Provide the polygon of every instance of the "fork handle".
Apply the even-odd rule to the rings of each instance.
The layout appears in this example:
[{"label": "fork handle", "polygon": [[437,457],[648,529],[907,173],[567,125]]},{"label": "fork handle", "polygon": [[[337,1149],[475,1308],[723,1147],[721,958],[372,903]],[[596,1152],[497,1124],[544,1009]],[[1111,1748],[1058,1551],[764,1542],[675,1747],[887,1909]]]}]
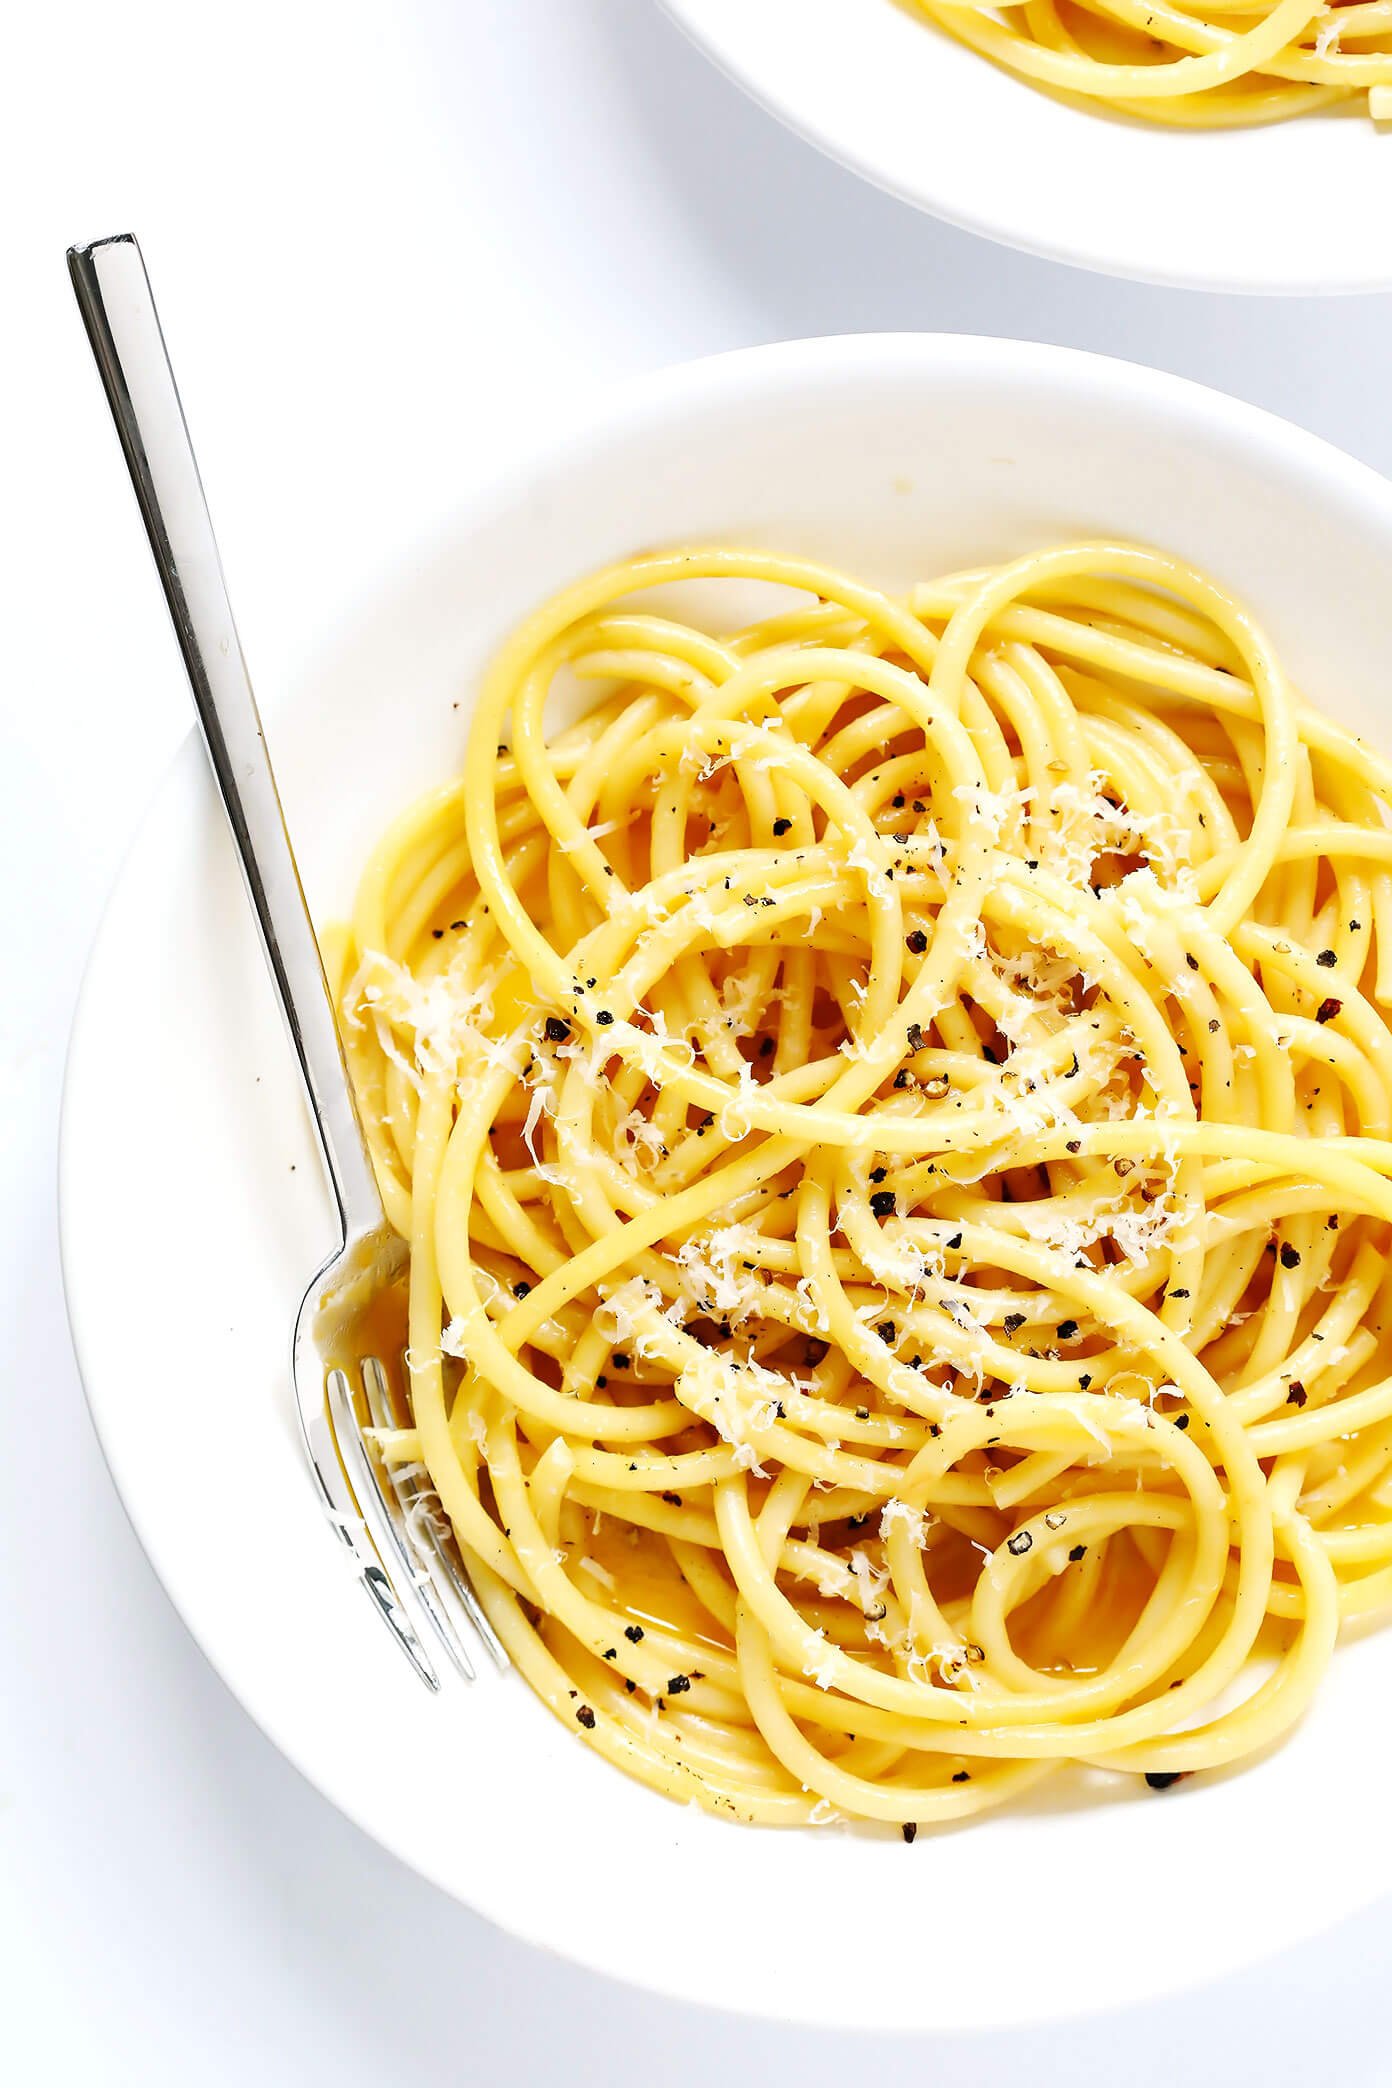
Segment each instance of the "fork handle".
[{"label": "fork handle", "polygon": [[317,941],[303,893],[231,608],[198,467],[142,257],[135,238],[127,234],[68,249],[70,274],[129,470],[188,675],[205,745],[223,801],[347,1238],[382,1221],[382,1206],[352,1095]]}]

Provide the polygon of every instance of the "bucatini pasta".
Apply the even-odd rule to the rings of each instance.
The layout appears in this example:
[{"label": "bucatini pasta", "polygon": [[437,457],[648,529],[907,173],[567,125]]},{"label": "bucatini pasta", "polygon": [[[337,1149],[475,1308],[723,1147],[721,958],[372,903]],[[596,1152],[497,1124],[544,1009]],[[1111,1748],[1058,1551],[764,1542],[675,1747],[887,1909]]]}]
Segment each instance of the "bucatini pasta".
[{"label": "bucatini pasta", "polygon": [[[557,594],[506,643],[481,687],[463,770],[402,817],[369,861],[338,967],[342,1028],[389,1215],[410,1242],[409,1379],[414,1425],[382,1436],[383,1457],[424,1464],[515,1665],[570,1732],[660,1791],[753,1821],[938,1823],[993,1806],[1070,1761],[1164,1782],[1253,1754],[1301,1715],[1328,1664],[1339,1626],[1392,1596],[1392,1351],[1388,1331],[1392,1148],[1392,769],[1298,698],[1263,635],[1221,587],[1167,555],[1121,544],[1080,544],[886,594],[837,571],[755,550],[699,549],[635,558]],[[680,606],[687,581],[768,587],[764,620],[716,634]]]}]

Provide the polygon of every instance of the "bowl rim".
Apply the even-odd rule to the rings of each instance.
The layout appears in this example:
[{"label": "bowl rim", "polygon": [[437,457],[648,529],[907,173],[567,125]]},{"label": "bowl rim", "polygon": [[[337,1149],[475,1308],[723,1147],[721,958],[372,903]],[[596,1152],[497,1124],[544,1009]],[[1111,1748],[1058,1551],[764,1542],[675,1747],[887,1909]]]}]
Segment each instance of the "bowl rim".
[{"label": "bowl rim", "polygon": [[[1024,254],[1121,280],[1163,288],[1256,296],[1348,296],[1392,291],[1392,241],[1387,243],[1381,265],[1337,270],[1309,268],[1283,273],[1244,268],[1239,241],[1232,241],[1223,265],[1147,265],[1116,238],[1087,239],[1079,232],[1051,235],[972,207],[971,201],[929,166],[911,176],[888,168],[864,142],[865,133],[837,120],[836,112],[786,91],[782,76],[745,67],[723,21],[712,18],[709,0],[657,0],[670,19],[723,75],[790,131],[875,188],[954,227]],[[1011,80],[1097,127],[1099,137],[1119,122],[1105,110],[1077,107],[1009,74],[976,51],[965,54],[1003,80]],[[1320,120],[1318,114],[1269,127],[1278,131]],[[915,25],[942,36],[934,23]],[[1235,126],[1212,135],[1237,135]]]},{"label": "bowl rim", "polygon": [[[613,442],[702,402],[773,391],[798,374],[839,371],[850,382],[896,367],[927,378],[950,371],[963,383],[1034,382],[1047,390],[1104,395],[1155,422],[1180,424],[1191,442],[1220,430],[1272,463],[1283,463],[1351,503],[1376,507],[1392,540],[1392,482],[1330,442],[1268,411],[1191,380],[1088,350],[947,332],[831,335],[749,347],[671,365],[612,387],[562,433],[540,438],[508,467],[482,480],[447,523],[450,534],[475,536],[529,484],[571,476]],[[540,1922],[496,1913],[394,1832],[390,1816],[374,1816],[338,1776],[336,1763],[315,1761],[266,1693],[200,1629],[200,1612],[148,1508],[153,1496],[124,1461],[116,1417],[129,1368],[111,1353],[84,1301],[83,1249],[75,1242],[73,1214],[84,1193],[82,1139],[103,1042],[94,1018],[100,962],[108,930],[140,856],[172,804],[204,777],[202,752],[192,727],[159,780],[133,832],[91,939],[71,1027],[63,1076],[58,1143],[59,1246],[67,1318],[85,1399],[103,1459],[134,1534],[169,1600],[212,1669],[261,1732],[305,1779],[363,1832],[440,1890],[524,1942],[637,1988],[708,2006],[716,2005],[699,1983],[683,1983],[679,1966],[665,1983],[625,1970],[589,1944],[582,1927],[562,1943]],[[334,634],[325,632],[295,675],[291,693],[313,682],[315,658],[334,649]],[[797,2019],[847,2029],[856,2021],[829,2003],[826,2016]],[[743,1997],[734,2006],[747,2015],[760,2011]],[[769,2002],[769,2017],[790,2020],[776,2002]],[[1046,2020],[1044,2012],[1019,2017],[1021,2023]]]}]

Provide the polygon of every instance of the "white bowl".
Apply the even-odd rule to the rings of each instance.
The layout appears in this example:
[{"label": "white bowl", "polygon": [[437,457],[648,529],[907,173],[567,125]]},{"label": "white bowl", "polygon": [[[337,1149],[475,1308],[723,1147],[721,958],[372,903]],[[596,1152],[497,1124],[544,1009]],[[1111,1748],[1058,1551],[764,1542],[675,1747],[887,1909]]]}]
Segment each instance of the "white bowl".
[{"label": "white bowl", "polygon": [[1392,288],[1392,136],[1352,109],[1313,114],[1265,128],[1191,131],[1126,120],[1064,102],[1006,72],[892,0],[662,0],[670,13],[717,64],[790,127],[872,182],[952,223],[1049,258],[1172,286],[1241,291],[1332,292]]},{"label": "white bowl", "polygon": [[[999,2024],[1129,2002],[1234,1966],[1319,1929],[1384,1889],[1392,1816],[1384,1743],[1392,1710],[1392,1634],[1343,1647],[1316,1710],[1287,1746],[1236,1777],[1204,1777],[1165,1797],[1051,1784],[1048,1797],[943,1836],[744,1829],[673,1805],[625,1779],[560,1728],[514,1676],[428,1698],[368,1611],[314,1505],[291,1423],[286,1350],[297,1294],[328,1241],[329,1214],[285,1045],[201,752],[191,743],[166,781],[121,877],[92,960],[70,1051],[62,1147],[63,1248],[72,1324],[93,1414],[114,1478],[152,1562],[195,1636],[251,1715],[320,1790],[405,1861],[507,1929],[608,1972],[673,1994],[788,2018],[890,2028]],[[1312,696],[1386,741],[1386,662],[1392,651],[1392,487],[1333,449],[1257,411],[1171,378],[1069,351],[968,338],[889,336],[795,343],[693,364],[633,388],[558,452],[475,505],[427,565],[387,583],[375,613],[347,631],[269,730],[311,900],[322,919],[344,904],[368,841],[409,796],[455,768],[479,664],[511,623],[564,580],[638,546],[686,538],[757,541],[823,556],[892,583],[1082,534],[1113,532],[1174,547],[1249,601]]]}]

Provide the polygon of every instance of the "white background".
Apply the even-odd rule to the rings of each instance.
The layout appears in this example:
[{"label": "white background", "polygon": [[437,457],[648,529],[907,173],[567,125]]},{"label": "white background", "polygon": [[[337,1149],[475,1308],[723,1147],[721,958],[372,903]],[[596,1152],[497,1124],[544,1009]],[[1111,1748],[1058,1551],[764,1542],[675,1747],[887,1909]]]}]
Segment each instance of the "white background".
[{"label": "white background", "polygon": [[[1106,350],[1200,378],[1290,415],[1392,473],[1392,298],[1286,303],[1157,292],[1048,267],[947,230],[878,195],[776,128],[688,48],[649,0],[246,0],[236,9],[161,0],[68,0],[9,22],[0,98],[0,184],[7,230],[0,354],[0,531],[5,536],[0,624],[0,1261],[5,1437],[0,1498],[0,2069],[19,2087],[429,2080],[446,2083],[841,2082],[1096,2083],[1392,2082],[1384,2003],[1392,1904],[1293,1956],[1187,1999],[1031,2034],[878,2041],[799,2032],[671,2007],[536,1956],[408,1876],[306,1787],[235,1707],[175,1618],[129,1531],[92,1438],[68,1346],[58,1274],[54,1158],[64,1042],[86,947],[142,805],[187,726],[187,695],[62,266],[66,243],[132,228],[142,238],[204,467],[246,646],[267,714],[340,616],[520,443],[539,440],[597,388],[666,361],[787,335],[895,327],[1021,334]],[[159,1348],[159,1240],[113,1241],[151,1297],[150,1368],[177,1367]],[[583,1918],[583,1880],[556,1880]],[[520,1833],[518,1863],[547,1861]]]}]

